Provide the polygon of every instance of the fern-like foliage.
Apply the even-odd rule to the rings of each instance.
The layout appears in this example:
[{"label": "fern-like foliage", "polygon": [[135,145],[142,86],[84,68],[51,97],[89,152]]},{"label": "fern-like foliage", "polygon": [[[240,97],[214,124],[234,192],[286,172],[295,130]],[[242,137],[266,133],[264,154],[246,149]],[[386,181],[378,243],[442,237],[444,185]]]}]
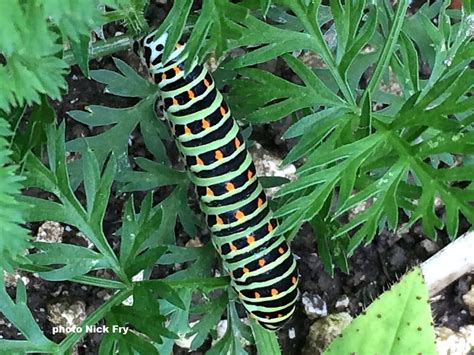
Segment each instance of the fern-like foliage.
[{"label": "fern-like foliage", "polygon": [[[130,1],[112,0],[43,0],[27,1],[13,0],[0,2],[0,56],[0,108],[8,112],[11,107],[28,105],[40,102],[40,94],[45,94],[55,99],[61,99],[61,90],[67,87],[64,77],[69,66],[62,57],[62,51],[67,47],[72,47],[76,62],[83,63],[87,69],[89,35],[91,30],[107,22],[107,18],[101,14],[100,9],[106,5],[114,9],[120,9],[124,8],[123,12],[137,14],[138,12]],[[133,1],[142,7],[141,1]],[[127,11],[130,7],[134,11]]]},{"label": "fern-like foliage", "polygon": [[8,148],[9,143],[6,138],[11,135],[8,123],[2,118],[0,118],[0,273],[2,269],[10,271],[17,262],[24,260],[23,254],[29,245],[27,231],[19,225],[24,222],[22,213],[24,206],[16,201],[15,196],[19,195],[21,186],[20,182],[22,179],[15,175],[15,167],[10,164],[9,156],[11,152]]},{"label": "fern-like foliage", "polygon": [[[298,138],[298,142],[285,159],[286,164],[304,157],[304,163],[298,168],[299,179],[286,185],[277,195],[280,207],[276,213],[283,221],[277,232],[294,236],[304,222],[310,222],[316,233],[319,252],[327,270],[331,272],[334,262],[346,270],[346,259],[362,241],[370,242],[378,231],[386,227],[395,229],[404,214],[411,225],[420,220],[427,236],[435,238],[439,230],[445,229],[452,239],[457,235],[461,216],[470,224],[474,223],[473,164],[473,102],[471,94],[474,72],[468,65],[472,48],[468,7],[464,14],[448,12],[446,4],[426,5],[411,18],[406,16],[408,1],[400,1],[395,9],[385,0],[376,8],[364,1],[350,2],[331,1],[327,8],[316,1],[282,1],[278,11],[269,11],[268,16],[281,25],[263,33],[260,46],[239,57],[224,62],[224,68],[237,69],[240,78],[229,81],[231,88],[229,99],[237,117],[252,123],[266,123],[291,115],[296,120],[282,138]],[[283,59],[303,84],[296,84],[260,69],[243,67],[262,62],[299,48],[316,54],[324,64],[318,69],[309,68],[293,55],[284,54]],[[420,59],[430,64],[431,74],[428,80],[421,80],[419,72]],[[400,94],[382,90],[381,81],[389,85],[390,78],[400,86]],[[263,44],[272,31],[278,32],[279,44]],[[347,221],[347,214],[362,204],[366,206],[362,213]],[[320,28],[330,14],[335,23],[325,32]],[[366,85],[360,86],[362,75],[372,67]],[[444,211],[435,209],[435,201],[443,201]],[[298,36],[306,36],[306,41],[298,41]]]},{"label": "fern-like foliage", "polygon": [[[325,7],[320,1],[278,0],[273,2],[250,0],[235,4],[224,0],[204,1],[196,17],[192,12],[193,0],[177,0],[158,32],[169,32],[164,55],[165,59],[185,32],[189,32],[186,50],[191,58],[202,62],[212,52],[229,72],[225,76],[231,89],[228,99],[237,118],[250,123],[267,123],[292,115],[296,120],[283,137],[300,139],[283,162],[288,163],[304,158],[305,162],[299,169],[300,179],[280,190],[278,216],[284,220],[278,232],[294,236],[304,222],[309,222],[315,228],[319,250],[327,269],[331,271],[334,261],[345,270],[347,256],[363,241],[370,242],[378,231],[386,226],[395,229],[403,214],[408,217],[410,225],[420,220],[427,235],[434,238],[439,230],[445,228],[451,237],[456,237],[461,214],[472,225],[472,167],[469,163],[472,152],[472,99],[469,95],[472,85],[472,71],[467,65],[472,48],[470,41],[469,6],[458,12],[447,11],[447,4],[424,5],[414,16],[407,16],[408,0],[400,1],[394,9],[389,1],[379,0],[376,7],[369,1],[345,2],[335,0]],[[281,55],[287,65],[300,80],[298,84],[252,66],[271,60]],[[310,68],[295,56],[295,51],[316,55],[324,64],[319,68]],[[348,221],[341,217],[361,203],[369,206],[363,213]],[[391,75],[399,85],[401,94],[383,91],[380,83],[389,84]],[[223,54],[236,47],[247,47],[246,53],[237,57],[224,59]],[[428,80],[422,80],[419,73],[420,62],[428,63],[432,72]],[[445,205],[443,216],[436,212],[434,203],[439,197]],[[463,164],[453,164],[459,154],[466,158]]]}]

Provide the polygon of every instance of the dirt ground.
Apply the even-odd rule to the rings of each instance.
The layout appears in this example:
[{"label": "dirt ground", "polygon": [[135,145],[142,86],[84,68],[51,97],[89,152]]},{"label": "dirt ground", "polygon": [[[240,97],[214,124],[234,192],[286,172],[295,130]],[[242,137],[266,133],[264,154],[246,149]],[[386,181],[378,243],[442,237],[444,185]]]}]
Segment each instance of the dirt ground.
[{"label": "dirt ground", "polygon": [[[356,316],[374,299],[396,281],[409,268],[425,260],[449,242],[447,236],[442,236],[436,241],[429,241],[423,235],[420,227],[416,225],[405,232],[402,227],[398,233],[382,233],[370,245],[359,248],[349,260],[350,275],[345,274],[337,270],[333,278],[326,274],[318,257],[314,235],[310,229],[306,227],[301,230],[292,245],[294,252],[299,258],[299,266],[302,277],[300,291],[311,296],[318,295],[327,306],[327,313],[333,313],[342,309],[336,309],[336,302],[346,297],[350,300],[345,308],[352,316]],[[47,282],[28,274],[21,274],[29,279],[27,286],[28,296],[28,304],[40,326],[52,340],[61,341],[62,335],[51,335],[52,324],[47,320],[47,309],[54,303],[66,301],[70,303],[77,301],[83,301],[83,309],[87,314],[99,306],[109,295],[108,291],[92,287],[66,282]],[[67,120],[67,139],[97,134],[98,132],[78,123],[67,116],[68,111],[80,109],[92,104],[100,104],[115,107],[125,107],[136,103],[134,99],[119,98],[103,93],[103,85],[85,79],[77,67],[73,67],[68,79],[69,89],[62,102],[53,102],[59,121]],[[431,304],[436,326],[443,325],[456,330],[460,327],[474,322],[461,298],[468,290],[473,283],[474,275],[468,275],[457,281],[442,292],[435,302]],[[311,322],[300,304],[294,317],[284,328],[279,331],[280,342],[284,354],[299,354],[304,344]],[[272,125],[255,126],[252,138],[258,142],[266,149],[281,157],[286,155],[291,144],[280,139],[282,133],[289,123],[284,120]],[[114,246],[118,243],[118,239],[112,234],[120,225],[123,204],[126,199],[124,195],[111,197],[104,225],[106,234]],[[89,333],[78,348],[78,354],[93,354],[97,353],[101,335]],[[0,314],[0,335],[5,339],[19,339],[19,333]],[[140,138],[136,136],[130,151],[130,156],[149,156]],[[77,235],[77,231],[67,228],[64,233],[63,240],[84,245],[85,241]],[[130,52],[123,52],[115,55],[138,69],[138,59]],[[104,58],[99,62],[94,60],[91,64],[92,69],[104,68],[114,70],[111,58]],[[32,235],[36,235],[40,224],[31,224]],[[467,231],[468,226],[465,222],[461,224],[460,233]],[[202,354],[210,344],[205,344],[203,348],[192,354]],[[157,19],[162,18],[164,13],[155,9]],[[107,32],[114,33],[121,28],[110,27]],[[14,296],[14,288],[9,288],[10,295]],[[184,239],[179,242],[184,244],[188,241]],[[163,195],[168,190],[162,189]],[[277,64],[277,74],[280,69]]]}]

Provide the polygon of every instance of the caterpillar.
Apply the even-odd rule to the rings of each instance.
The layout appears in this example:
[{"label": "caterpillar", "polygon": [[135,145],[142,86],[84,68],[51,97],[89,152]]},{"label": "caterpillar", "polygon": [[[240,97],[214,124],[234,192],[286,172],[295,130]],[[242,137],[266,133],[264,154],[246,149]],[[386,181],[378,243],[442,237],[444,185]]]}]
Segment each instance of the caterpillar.
[{"label": "caterpillar", "polygon": [[275,330],[282,326],[295,311],[295,304],[299,294],[297,286],[299,277],[296,261],[284,237],[275,235],[277,221],[272,216],[265,193],[256,175],[256,170],[238,126],[209,72],[204,66],[194,61],[188,74],[184,74],[184,66],[187,56],[184,51],[185,44],[177,44],[166,63],[162,59],[167,33],[156,37],[156,31],[134,43],[134,50],[140,57],[157,87],[161,97],[164,115],[169,124],[179,150],[185,161],[191,182],[195,185],[201,209],[205,215],[212,242],[222,259],[224,267],[230,275],[231,283],[246,311],[268,330]]}]

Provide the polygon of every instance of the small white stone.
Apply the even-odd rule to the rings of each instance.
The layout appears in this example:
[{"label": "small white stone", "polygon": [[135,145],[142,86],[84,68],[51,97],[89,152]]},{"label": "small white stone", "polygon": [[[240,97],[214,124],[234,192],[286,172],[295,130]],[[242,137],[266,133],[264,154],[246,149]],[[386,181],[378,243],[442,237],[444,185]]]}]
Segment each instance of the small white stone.
[{"label": "small white stone", "polygon": [[54,303],[47,305],[48,313],[48,319],[52,324],[56,325],[60,325],[66,328],[77,326],[86,318],[86,304],[82,301],[71,302],[67,301],[62,301],[60,302]]},{"label": "small white stone", "polygon": [[304,310],[309,319],[314,319],[327,316],[327,306],[324,300],[318,295],[311,295],[307,292],[305,292],[302,297],[302,303],[304,307]]},{"label": "small white stone", "polygon": [[[296,180],[296,167],[292,164],[285,166],[281,166],[283,161],[278,157],[274,155],[264,148],[258,143],[256,143],[249,149],[254,161],[257,173],[257,175],[262,176],[267,176],[284,177],[290,180]],[[266,189],[267,195],[271,197],[273,195],[278,191],[279,187],[272,188]]]},{"label": "small white stone", "polygon": [[472,315],[470,316],[474,316],[474,285],[472,285],[470,289],[467,293],[462,296],[463,302],[468,306],[469,312]]},{"label": "small white stone", "polygon": [[294,339],[296,336],[295,328],[291,327],[288,331],[288,335],[290,339]]},{"label": "small white stone", "polygon": [[438,245],[434,242],[428,239],[425,239],[420,242],[420,246],[430,255],[431,255],[435,253],[440,249]]},{"label": "small white stone", "polygon": [[51,243],[62,243],[62,238],[64,231],[64,227],[60,223],[53,221],[46,221],[39,227],[38,232],[36,237],[36,241]]},{"label": "small white stone", "polygon": [[342,295],[336,302],[335,307],[337,310],[341,310],[346,309],[349,305],[349,299],[347,295]]},{"label": "small white stone", "polygon": [[446,327],[440,327],[435,329],[436,333],[436,346],[438,354],[444,354],[459,355],[470,354],[470,352],[474,346],[474,325],[469,325],[460,328],[458,332],[456,332]]}]

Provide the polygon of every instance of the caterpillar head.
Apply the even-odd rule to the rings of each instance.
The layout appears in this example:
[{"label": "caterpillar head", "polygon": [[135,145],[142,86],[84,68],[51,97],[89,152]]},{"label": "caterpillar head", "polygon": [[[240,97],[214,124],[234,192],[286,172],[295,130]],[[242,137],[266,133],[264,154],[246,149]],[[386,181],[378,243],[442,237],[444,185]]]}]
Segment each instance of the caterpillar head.
[{"label": "caterpillar head", "polygon": [[157,30],[144,37],[140,41],[135,41],[133,47],[134,52],[139,56],[143,64],[149,68],[154,67],[159,67],[163,66],[162,60],[162,55],[164,51],[164,48],[168,35],[166,32],[160,36],[156,37]]}]

